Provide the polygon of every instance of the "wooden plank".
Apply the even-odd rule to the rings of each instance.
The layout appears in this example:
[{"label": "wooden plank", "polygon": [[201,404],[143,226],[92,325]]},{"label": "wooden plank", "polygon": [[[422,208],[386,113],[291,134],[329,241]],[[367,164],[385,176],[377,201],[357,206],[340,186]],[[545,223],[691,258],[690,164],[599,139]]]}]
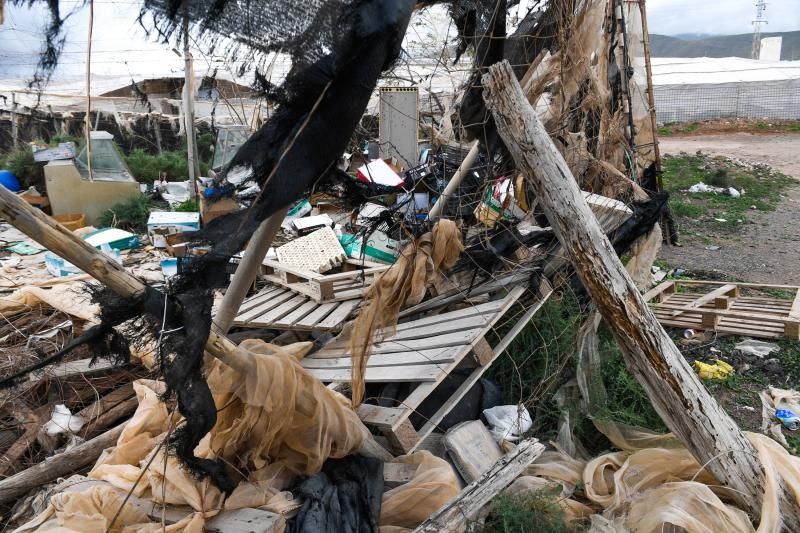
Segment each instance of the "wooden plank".
[{"label": "wooden plank", "polygon": [[316,302],[306,298],[306,301],[302,305],[292,312],[285,316],[275,322],[276,325],[287,326],[287,327],[291,326],[321,305]]},{"label": "wooden plank", "polygon": [[318,327],[326,329],[331,328],[336,328],[346,320],[351,312],[362,302],[359,300],[348,300],[340,303],[338,307],[331,312],[326,318],[319,322]]},{"label": "wooden plank", "polygon": [[415,475],[420,465],[414,465],[403,463],[396,463],[386,462],[383,467],[384,488],[388,490],[409,482]]},{"label": "wooden plank", "polygon": [[284,263],[269,259],[264,259],[263,265],[274,270],[274,272],[284,272],[292,274],[300,278],[307,279],[309,280],[322,278],[324,275],[319,273],[306,270]]},{"label": "wooden plank", "polygon": [[395,428],[382,431],[391,449],[400,455],[410,453],[411,449],[421,440],[415,429],[409,420],[405,419]]},{"label": "wooden plank", "polygon": [[334,302],[320,304],[317,308],[295,324],[301,327],[310,328],[314,327],[317,323],[339,306],[341,304]]},{"label": "wooden plank", "polygon": [[[386,367],[428,364],[443,364],[455,361],[459,353],[459,347],[450,347],[439,349],[423,350],[403,353],[377,354],[371,355],[368,362],[368,367]],[[303,367],[309,369],[317,369],[334,368],[349,369],[352,365],[351,357],[331,358],[318,358],[314,356],[309,356],[300,361]]]},{"label": "wooden plank", "polygon": [[297,295],[285,302],[251,321],[251,324],[256,325],[260,325],[271,324],[280,318],[301,306],[307,299],[305,296]]},{"label": "wooden plank", "polygon": [[[408,417],[410,410],[404,407],[385,407],[366,404],[362,404],[357,409],[357,413],[360,419],[366,424],[381,429],[390,429]],[[429,385],[426,382],[419,386]]]},{"label": "wooden plank", "polygon": [[[473,329],[440,335],[423,339],[416,339],[402,340],[397,342],[393,341],[385,341],[372,347],[372,354],[385,353],[390,353],[423,350],[433,348],[470,345],[473,341],[482,336],[483,328],[477,328]],[[325,348],[318,353],[316,357],[340,357],[345,355],[350,352],[349,346],[343,346],[331,348]]]},{"label": "wooden plank", "polygon": [[442,406],[428,419],[423,427],[419,430],[420,442],[426,438],[463,397],[478,381],[501,353],[505,351],[512,342],[523,330],[552,294],[552,288],[545,296],[529,308],[526,312],[504,336],[493,350],[494,357],[482,366],[477,367]]},{"label": "wooden plank", "polygon": [[788,315],[791,320],[800,320],[800,289],[798,289],[796,293]]},{"label": "wooden plank", "polygon": [[[759,328],[776,331],[782,330],[783,326],[781,323],[770,323],[757,320],[751,320],[738,318],[726,317],[722,316],[720,323],[732,325],[739,325],[743,327],[748,327],[756,329]],[[696,321],[702,321],[703,314],[699,312],[693,312],[685,313],[678,317],[673,317],[667,312],[662,310],[654,312],[660,320],[670,320],[679,321],[683,320]]]},{"label": "wooden plank", "polygon": [[[685,309],[693,309],[714,301],[716,298],[734,293],[734,297],[738,293],[738,289],[736,285],[726,284],[694,300],[685,306]],[[673,312],[673,316],[677,316],[683,312],[682,310],[677,310]]]},{"label": "wooden plank", "polygon": [[448,322],[456,318],[466,318],[474,316],[482,316],[488,319],[496,313],[504,304],[503,299],[499,299],[488,302],[471,306],[466,308],[450,312],[424,317],[419,319],[398,324],[396,328],[398,332],[406,329]]},{"label": "wooden plank", "polygon": [[643,296],[644,300],[647,302],[660,295],[666,291],[675,292],[676,286],[675,281],[668,281],[662,283],[646,292]]},{"label": "wooden plank", "polygon": [[[372,383],[411,382],[430,382],[434,381],[446,372],[438,365],[415,365],[414,366],[386,367],[367,367],[365,374],[365,381]],[[351,382],[351,369],[333,369],[308,369],[309,373],[323,382]]]},{"label": "wooden plank", "polygon": [[250,310],[265,302],[283,290],[281,287],[269,286],[257,294],[243,302],[238,311],[238,315]]},{"label": "wooden plank", "polygon": [[[787,317],[774,316],[766,314],[744,312],[740,312],[729,310],[722,310],[711,308],[706,309],[702,309],[702,313],[709,314],[720,315],[731,318],[738,318],[756,320],[767,322],[772,322],[784,324],[793,321]],[[685,306],[675,305],[668,303],[650,304],[654,309],[684,312],[688,310]]]},{"label": "wooden plank", "polygon": [[[738,283],[734,283],[740,288],[767,288],[774,289],[797,290],[799,286],[787,285],[768,284],[750,283]],[[699,280],[679,280],[680,285],[725,285],[731,282]]]},{"label": "wooden plank", "polygon": [[248,311],[238,316],[236,320],[243,322],[249,322],[295,296],[290,290],[282,289],[281,291],[273,296],[267,301]]},{"label": "wooden plank", "polygon": [[478,512],[515,479],[537,458],[541,455],[545,448],[537,439],[526,439],[518,444],[516,448],[504,456],[497,462],[484,474],[462,490],[457,496],[415,529],[412,533],[435,533],[460,530],[461,526],[469,520],[474,519]]},{"label": "wooden plank", "polygon": [[[409,328],[405,328],[394,335],[385,339],[384,342],[391,341],[397,342],[414,339],[425,338],[467,330],[472,330],[484,327],[488,321],[486,317],[478,315],[461,319],[453,319],[437,324]],[[350,339],[337,339],[325,348],[344,348],[349,347]]]}]

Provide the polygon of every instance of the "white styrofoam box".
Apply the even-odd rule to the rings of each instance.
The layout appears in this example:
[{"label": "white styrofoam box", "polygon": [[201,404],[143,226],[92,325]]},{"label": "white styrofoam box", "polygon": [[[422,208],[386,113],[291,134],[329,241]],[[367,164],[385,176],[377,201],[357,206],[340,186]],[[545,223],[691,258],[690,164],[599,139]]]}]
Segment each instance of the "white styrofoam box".
[{"label": "white styrofoam box", "polygon": [[300,218],[297,218],[292,221],[292,224],[297,231],[302,232],[303,230],[317,226],[324,225],[330,227],[334,226],[334,221],[327,215],[313,215]]},{"label": "white styrofoam box", "polygon": [[404,181],[383,159],[376,159],[365,165],[361,166],[358,170],[358,177],[360,181],[374,183],[385,186],[396,187],[403,185]]},{"label": "white styrofoam box", "polygon": [[278,261],[310,272],[324,273],[341,264],[348,258],[333,229],[328,226],[303,237],[298,238],[276,249]]},{"label": "white styrofoam box", "polygon": [[[147,225],[147,232],[152,238],[154,234],[155,230],[165,230],[170,233],[176,233],[188,231],[195,231],[200,229],[200,212],[168,212],[156,211],[150,213]],[[166,242],[162,241],[160,247],[166,247]],[[154,239],[154,245],[158,245]]]}]

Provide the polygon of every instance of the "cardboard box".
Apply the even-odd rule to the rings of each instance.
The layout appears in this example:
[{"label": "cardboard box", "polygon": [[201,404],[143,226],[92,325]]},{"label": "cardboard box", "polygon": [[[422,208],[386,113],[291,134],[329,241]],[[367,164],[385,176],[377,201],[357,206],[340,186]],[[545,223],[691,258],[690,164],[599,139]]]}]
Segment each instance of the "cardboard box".
[{"label": "cardboard box", "polygon": [[232,198],[224,198],[212,203],[201,196],[200,203],[200,215],[203,224],[207,224],[216,218],[238,211],[240,207],[237,201]]}]

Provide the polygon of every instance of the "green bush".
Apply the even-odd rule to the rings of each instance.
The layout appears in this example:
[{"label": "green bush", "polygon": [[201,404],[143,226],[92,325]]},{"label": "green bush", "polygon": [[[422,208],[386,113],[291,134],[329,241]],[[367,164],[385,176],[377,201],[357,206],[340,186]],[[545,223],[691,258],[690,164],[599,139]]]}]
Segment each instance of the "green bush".
[{"label": "green bush", "polygon": [[199,210],[198,202],[195,200],[190,198],[179,204],[174,208],[174,211],[179,212],[198,212]]},{"label": "green bush", "polygon": [[31,149],[26,145],[22,145],[17,149],[5,155],[0,161],[0,169],[6,169],[12,172],[18,179],[22,188],[26,189],[33,185],[38,189],[40,193],[45,193],[45,186],[44,175],[42,165],[35,162]]},{"label": "green bush", "polygon": [[99,220],[101,227],[115,227],[129,231],[136,232],[141,232],[146,231],[147,222],[152,205],[150,199],[144,195],[140,195],[124,202],[116,204],[102,214]]},{"label": "green bush", "polygon": [[[167,181],[185,181],[189,178],[187,155],[186,150],[168,151],[155,155],[149,154],[142,149],[136,149],[124,158],[133,175],[139,182],[152,183],[158,178],[161,171],[167,172]],[[201,174],[206,175],[210,165],[201,159],[200,166]]]},{"label": "green bush", "polygon": [[564,522],[561,509],[556,500],[558,494],[551,494],[546,491],[541,491],[528,495],[514,497],[502,494],[495,498],[492,503],[492,509],[482,528],[469,528],[470,532],[495,533],[568,533],[574,530]]}]

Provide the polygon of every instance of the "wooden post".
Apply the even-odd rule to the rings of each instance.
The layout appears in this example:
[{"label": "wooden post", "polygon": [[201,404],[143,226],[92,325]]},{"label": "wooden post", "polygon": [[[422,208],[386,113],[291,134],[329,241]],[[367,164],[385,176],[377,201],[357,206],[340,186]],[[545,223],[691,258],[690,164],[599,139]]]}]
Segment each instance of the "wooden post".
[{"label": "wooden post", "polygon": [[[663,191],[662,164],[658,135],[656,105],[653,88],[650,43],[647,21],[645,0],[638,0],[639,7],[641,18],[643,39],[642,43],[645,62],[645,67],[647,82],[646,90],[648,101],[649,112],[651,125],[657,186],[659,191]],[[661,222],[668,237],[667,241],[673,245],[678,243],[678,236],[674,221],[669,211],[669,205],[667,213],[663,218]]]},{"label": "wooden post", "polygon": [[189,46],[189,37],[188,16],[185,15],[183,21],[183,54],[185,62],[185,75],[183,91],[183,109],[185,130],[187,141],[187,154],[189,178],[191,185],[191,191],[192,197],[197,203],[198,197],[197,177],[199,176],[199,165],[196,159],[195,142],[196,144],[194,121],[194,79],[192,61],[192,57]]},{"label": "wooden post", "polygon": [[448,183],[445,189],[429,212],[428,219],[433,221],[439,217],[447,204],[448,199],[452,197],[463,180],[467,173],[471,169],[473,164],[479,153],[479,141],[475,140],[473,144],[465,158],[462,162],[458,169]]},{"label": "wooden post", "polygon": [[11,94],[12,101],[11,116],[11,127],[13,146],[16,149],[18,146],[18,136],[17,109],[18,105],[16,101],[16,97],[14,91]]},{"label": "wooden post", "polygon": [[252,284],[274,238],[288,211],[288,207],[278,211],[262,222],[258,229],[252,235],[246,249],[242,260],[237,267],[232,281],[226,291],[222,302],[214,318],[213,326],[214,330],[223,335],[229,330],[249,288]]},{"label": "wooden post", "polygon": [[93,0],[89,0],[89,10],[88,33],[87,47],[86,68],[86,93],[87,103],[85,117],[86,158],[89,181],[93,181],[93,177],[91,155],[91,120],[90,116],[91,108],[91,58],[92,44],[93,22]]},{"label": "wooden post", "polygon": [[[487,105],[492,111],[500,135],[517,163],[535,190],[539,203],[580,278],[622,349],[627,368],[643,387],[661,418],[701,465],[705,466],[730,492],[740,506],[756,518],[760,517],[765,487],[765,476],[754,448],[744,436],[736,424],[708,392],[654,316],[616,255],[610,242],[598,225],[564,159],[553,143],[525,97],[508,61],[492,65],[483,80]],[[800,507],[784,490],[780,490],[780,508],[787,530],[800,532]]]}]

